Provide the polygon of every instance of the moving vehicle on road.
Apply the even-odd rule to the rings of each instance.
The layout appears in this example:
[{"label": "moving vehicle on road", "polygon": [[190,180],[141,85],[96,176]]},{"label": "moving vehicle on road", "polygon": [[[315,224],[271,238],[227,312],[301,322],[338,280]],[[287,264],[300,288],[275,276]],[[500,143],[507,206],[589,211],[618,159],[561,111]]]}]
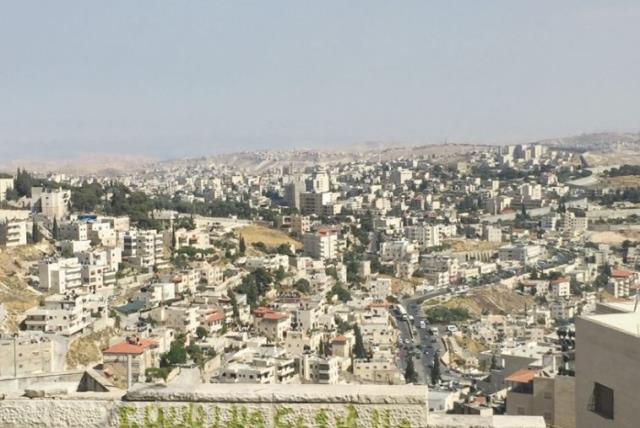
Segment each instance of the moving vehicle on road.
[{"label": "moving vehicle on road", "polygon": [[406,310],[403,305],[399,304],[396,307],[396,313],[399,319],[406,321],[408,320],[408,315]]}]

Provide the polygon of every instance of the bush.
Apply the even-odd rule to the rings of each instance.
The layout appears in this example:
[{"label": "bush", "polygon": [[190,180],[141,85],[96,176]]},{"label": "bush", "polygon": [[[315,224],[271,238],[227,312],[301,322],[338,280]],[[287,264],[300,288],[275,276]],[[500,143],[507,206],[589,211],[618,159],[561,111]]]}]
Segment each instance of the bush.
[{"label": "bush", "polygon": [[439,305],[427,309],[425,313],[426,317],[430,323],[439,324],[448,324],[465,321],[471,317],[467,309],[459,307],[449,308]]}]

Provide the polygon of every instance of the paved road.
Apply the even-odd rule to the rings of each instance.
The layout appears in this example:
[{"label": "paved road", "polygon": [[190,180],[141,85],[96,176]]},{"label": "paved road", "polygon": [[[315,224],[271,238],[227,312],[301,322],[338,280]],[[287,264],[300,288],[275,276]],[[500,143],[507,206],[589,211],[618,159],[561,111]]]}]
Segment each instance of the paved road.
[{"label": "paved road", "polygon": [[195,368],[181,368],[180,372],[171,382],[172,385],[180,385],[187,386],[196,385],[202,383],[200,371],[197,367]]},{"label": "paved road", "polygon": [[[403,344],[400,348],[398,355],[398,366],[402,368],[403,373],[406,366],[407,353],[414,351],[419,351],[419,357],[414,353],[414,366],[418,376],[418,384],[430,384],[430,373],[436,351],[441,356],[445,351],[444,347],[439,337],[441,334],[445,334],[445,330],[444,326],[436,326],[439,330],[439,336],[432,336],[428,332],[434,325],[428,325],[426,329],[419,329],[420,320],[424,319],[421,307],[421,303],[428,299],[436,297],[447,293],[447,289],[437,291],[404,299],[401,302],[406,309],[408,314],[414,318],[413,324],[408,321],[397,320],[401,340]],[[443,382],[455,381],[459,380],[457,375],[447,373],[446,368],[441,365],[441,375]],[[408,339],[410,344],[405,344]]]}]

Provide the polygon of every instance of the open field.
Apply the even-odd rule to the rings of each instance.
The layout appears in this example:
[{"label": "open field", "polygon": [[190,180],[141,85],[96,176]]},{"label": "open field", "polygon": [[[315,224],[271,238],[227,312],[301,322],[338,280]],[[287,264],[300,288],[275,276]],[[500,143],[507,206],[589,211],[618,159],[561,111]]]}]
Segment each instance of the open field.
[{"label": "open field", "polygon": [[451,251],[455,252],[478,251],[494,250],[500,247],[501,243],[485,241],[466,239],[451,239],[447,240],[443,240],[443,244],[450,247]]},{"label": "open field", "polygon": [[237,230],[238,237],[243,237],[247,246],[248,246],[254,243],[260,242],[264,243],[267,247],[276,247],[282,244],[294,245],[296,249],[302,248],[302,244],[280,231],[257,225],[248,225],[250,226],[245,226]]},{"label": "open field", "polygon": [[640,240],[640,230],[618,230],[616,231],[593,231],[587,232],[586,237],[587,240],[598,244],[607,244],[618,245],[622,244],[625,240],[636,241]]},{"label": "open field", "polygon": [[640,187],[640,176],[619,176],[615,177],[606,177],[601,179],[598,187],[623,188],[635,188]]}]

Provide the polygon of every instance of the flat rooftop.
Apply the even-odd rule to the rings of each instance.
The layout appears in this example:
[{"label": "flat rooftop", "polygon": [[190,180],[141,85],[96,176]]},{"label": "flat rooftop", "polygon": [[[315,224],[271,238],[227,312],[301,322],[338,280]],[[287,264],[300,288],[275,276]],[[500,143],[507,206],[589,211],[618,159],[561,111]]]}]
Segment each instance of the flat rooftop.
[{"label": "flat rooftop", "polygon": [[619,313],[583,316],[584,319],[597,323],[622,332],[635,337],[640,337],[640,312],[630,312],[628,313]]}]

